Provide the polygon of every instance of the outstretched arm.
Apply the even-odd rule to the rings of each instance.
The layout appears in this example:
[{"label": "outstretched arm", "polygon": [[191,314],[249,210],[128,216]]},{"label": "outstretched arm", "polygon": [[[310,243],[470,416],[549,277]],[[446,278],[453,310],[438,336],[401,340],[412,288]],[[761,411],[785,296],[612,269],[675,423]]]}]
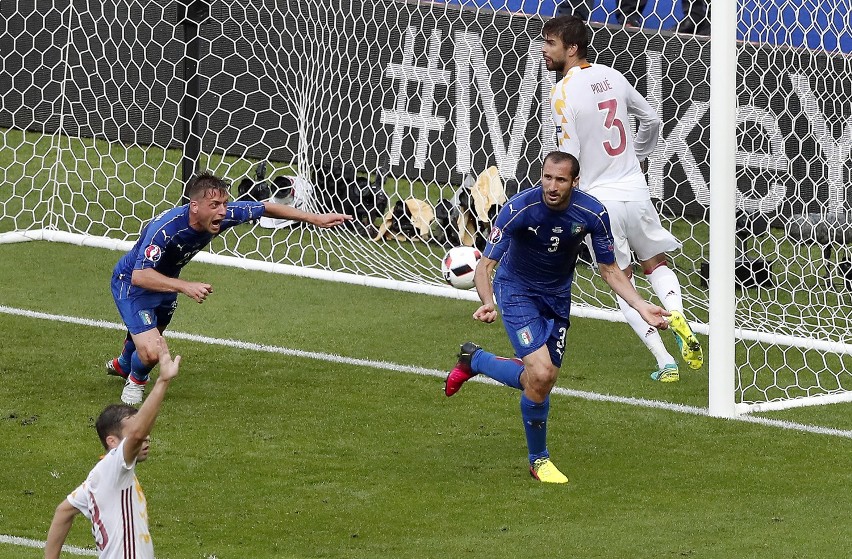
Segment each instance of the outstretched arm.
[{"label": "outstretched arm", "polygon": [[264,206],[264,216],[268,217],[306,222],[321,227],[326,228],[336,226],[352,219],[351,215],[333,213],[317,214],[303,211],[288,205],[268,202],[263,202]]},{"label": "outstretched arm", "polygon": [[645,321],[650,325],[660,329],[664,329],[668,328],[668,323],[664,317],[670,314],[663,308],[645,301],[638,293],[623,271],[618,267],[616,263],[608,264],[603,264],[599,263],[599,268],[601,276],[614,291],[632,307],[637,310]]},{"label": "outstretched arm", "polygon": [[153,427],[166,393],[169,382],[177,376],[181,357],[177,355],[173,361],[164,338],[160,336],[158,341],[159,365],[159,374],[154,387],[148,397],[139,409],[138,413],[127,419],[123,433],[125,437],[124,450],[125,463],[130,464],[134,462],[146,439],[149,435]]},{"label": "outstretched arm", "polygon": [[74,518],[80,511],[65,498],[57,507],[52,521],[49,530],[45,547],[45,559],[58,559],[63,545],[73,523]]}]

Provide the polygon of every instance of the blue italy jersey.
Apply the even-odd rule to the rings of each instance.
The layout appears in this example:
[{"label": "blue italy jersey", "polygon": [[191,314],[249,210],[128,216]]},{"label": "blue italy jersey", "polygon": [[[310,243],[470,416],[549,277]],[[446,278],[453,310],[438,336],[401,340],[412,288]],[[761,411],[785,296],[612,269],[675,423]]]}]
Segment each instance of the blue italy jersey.
[{"label": "blue italy jersey", "polygon": [[521,192],[508,201],[498,214],[483,254],[487,257],[500,262],[494,280],[510,282],[536,293],[540,293],[558,297],[569,297],[577,258],[585,236],[590,234],[596,258],[599,263],[609,264],[616,262],[608,214],[602,203],[592,196],[575,188],[571,195],[569,207],[560,211],[551,210],[543,200],[543,190],[540,185]]},{"label": "blue italy jersey", "polygon": [[[133,270],[151,268],[168,277],[177,278],[181,270],[198,252],[209,244],[214,235],[205,231],[199,232],[189,226],[189,204],[162,212],[143,228],[139,239],[131,250],[119,260],[114,269],[114,276],[129,283]],[[220,233],[236,225],[260,218],[264,211],[263,202],[234,201],[227,204],[226,214],[221,224]],[[145,291],[134,286],[130,291]]]}]

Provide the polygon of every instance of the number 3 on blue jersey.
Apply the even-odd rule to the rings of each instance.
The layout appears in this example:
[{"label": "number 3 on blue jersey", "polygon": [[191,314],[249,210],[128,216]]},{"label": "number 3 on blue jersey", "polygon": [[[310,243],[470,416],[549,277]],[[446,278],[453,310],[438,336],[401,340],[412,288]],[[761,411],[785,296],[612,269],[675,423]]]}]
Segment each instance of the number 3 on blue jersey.
[{"label": "number 3 on blue jersey", "polygon": [[552,243],[548,248],[548,252],[555,252],[558,250],[558,246],[560,241],[560,238],[556,236],[553,236],[549,239],[553,242]]},{"label": "number 3 on blue jersey", "polygon": [[564,352],[567,330],[566,326],[559,329],[559,338],[556,344],[556,350],[561,357]]}]

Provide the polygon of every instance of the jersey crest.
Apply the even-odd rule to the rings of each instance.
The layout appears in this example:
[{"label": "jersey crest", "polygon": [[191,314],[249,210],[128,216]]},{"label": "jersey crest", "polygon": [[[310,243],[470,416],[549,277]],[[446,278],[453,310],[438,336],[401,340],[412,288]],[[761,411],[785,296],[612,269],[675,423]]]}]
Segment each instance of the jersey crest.
[{"label": "jersey crest", "polygon": [[144,254],[146,259],[156,263],[159,261],[162,255],[162,251],[160,247],[156,245],[149,245],[145,250]]},{"label": "jersey crest", "polygon": [[153,318],[151,312],[147,310],[141,310],[138,314],[144,325],[153,325]]},{"label": "jersey crest", "polygon": [[533,340],[533,336],[531,330],[529,326],[526,326],[521,329],[517,331],[517,334],[519,341],[523,347],[528,347],[532,344]]}]

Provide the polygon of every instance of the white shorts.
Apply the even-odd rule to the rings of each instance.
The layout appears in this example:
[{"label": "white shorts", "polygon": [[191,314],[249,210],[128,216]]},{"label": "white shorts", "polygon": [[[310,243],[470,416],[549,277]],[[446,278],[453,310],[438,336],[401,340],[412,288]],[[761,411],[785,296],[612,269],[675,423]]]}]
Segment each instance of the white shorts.
[{"label": "white shorts", "polygon": [[616,201],[602,201],[606,208],[610,218],[611,230],[613,236],[616,261],[620,269],[627,269],[633,262],[632,253],[636,254],[636,259],[640,262],[647,260],[657,255],[680,249],[682,245],[669,231],[662,226],[657,212],[651,200],[622,202]]}]

